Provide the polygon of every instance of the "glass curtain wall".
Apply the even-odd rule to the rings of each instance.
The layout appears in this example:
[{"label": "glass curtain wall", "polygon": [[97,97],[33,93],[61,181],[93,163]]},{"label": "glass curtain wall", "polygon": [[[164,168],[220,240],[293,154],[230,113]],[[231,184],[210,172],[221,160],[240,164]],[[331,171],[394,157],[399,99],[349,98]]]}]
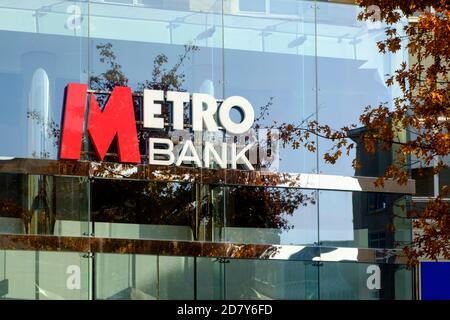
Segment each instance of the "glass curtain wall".
[{"label": "glass curtain wall", "polygon": [[327,300],[334,299],[345,300],[412,299],[412,279],[409,271],[402,265],[335,262],[287,261],[246,259],[226,259],[124,254],[96,254],[94,268],[89,264],[89,260],[80,253],[33,251],[1,250],[0,255],[0,299],[58,300],[75,299],[150,300],[178,299],[189,300],[196,299],[267,300],[276,299]]},{"label": "glass curtain wall", "polygon": [[[68,83],[87,83],[102,107],[108,97],[99,93],[120,85],[129,86],[135,92],[134,101],[143,164],[148,164],[148,137],[170,138],[179,152],[183,141],[189,139],[200,145],[206,141],[232,141],[243,147],[253,139],[259,143],[257,151],[249,158],[258,172],[316,173],[351,176],[378,176],[393,159],[392,151],[372,156],[356,151],[332,166],[324,162],[323,155],[331,146],[329,141],[316,139],[317,153],[285,146],[280,142],[278,126],[288,121],[301,125],[313,119],[337,127],[357,122],[358,115],[366,105],[392,100],[396,92],[384,85],[385,74],[392,72],[403,59],[402,54],[384,56],[377,53],[376,42],[383,38],[383,25],[357,22],[358,8],[354,5],[330,2],[286,0],[254,1],[235,0],[209,1],[98,0],[82,1],[31,0],[16,2],[0,0],[0,40],[5,43],[0,52],[0,162],[15,159],[58,160],[65,89]],[[394,248],[410,240],[410,225],[402,208],[410,199],[404,194],[316,190],[236,185],[232,172],[225,170],[222,184],[207,184],[210,171],[196,167],[201,182],[155,181],[45,175],[3,170],[0,176],[0,233],[57,236],[163,240],[356,248]],[[64,298],[131,299],[192,299],[206,297],[234,299],[255,298],[301,299],[338,298],[360,299],[411,298],[412,284],[406,280],[411,272],[396,265],[380,267],[382,289],[368,289],[363,276],[352,279],[352,275],[369,276],[366,264],[319,261],[274,261],[181,257],[100,253],[93,254],[3,250],[0,284],[0,297],[45,299],[45,290]],[[235,95],[243,96],[252,103],[256,122],[249,132],[241,136],[168,130],[147,130],[142,127],[142,99],[139,95],[145,88],[210,94],[219,100]],[[86,137],[83,141],[82,160],[98,161]],[[16,263],[21,264],[29,278],[12,277],[10,269]],[[79,272],[81,281],[71,286],[79,289],[67,289],[62,280]],[[52,267],[55,284],[47,285],[41,266]],[[105,161],[117,162],[117,149],[113,143]],[[358,172],[350,165],[355,157],[367,164]],[[169,104],[162,107],[169,122],[172,116]],[[243,279],[231,276],[238,270]],[[187,111],[184,120],[191,121]],[[246,169],[241,162],[237,169]]]}]

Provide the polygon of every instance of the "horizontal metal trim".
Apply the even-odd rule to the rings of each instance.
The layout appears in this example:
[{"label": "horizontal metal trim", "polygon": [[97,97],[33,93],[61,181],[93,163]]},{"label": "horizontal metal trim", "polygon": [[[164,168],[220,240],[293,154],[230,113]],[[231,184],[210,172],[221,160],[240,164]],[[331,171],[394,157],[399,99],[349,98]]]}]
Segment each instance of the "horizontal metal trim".
[{"label": "horizontal metal trim", "polygon": [[221,243],[192,241],[175,241],[132,239],[100,238],[92,237],[67,237],[35,235],[0,234],[0,250],[18,250],[64,252],[134,254],[140,254],[170,256],[183,256],[240,259],[278,260],[293,261],[336,262],[351,262],[385,264],[405,264],[407,261],[400,250],[389,249],[349,248],[314,246],[288,245],[254,244]]},{"label": "horizontal metal trim", "polygon": [[391,179],[386,179],[383,187],[379,187],[375,186],[375,181],[378,179],[374,177],[348,176],[328,175],[316,174],[291,174],[294,181],[296,181],[300,188],[325,190],[348,191],[375,192],[395,193],[414,194],[415,192],[415,180],[409,179],[406,185],[401,185]]},{"label": "horizontal metal trim", "polygon": [[[412,201],[417,202],[421,202],[428,203],[430,201],[436,200],[437,198],[438,197],[430,196],[431,197],[424,196],[416,197],[418,196],[413,196],[411,199]],[[446,197],[445,198],[441,198],[442,201],[450,201],[450,198]]]},{"label": "horizontal metal trim", "polygon": [[396,181],[390,180],[385,181],[384,187],[376,187],[374,183],[377,178],[371,177],[352,177],[333,175],[255,171],[250,171],[226,169],[210,169],[190,167],[160,166],[141,164],[137,165],[106,162],[80,161],[70,160],[52,160],[38,159],[8,158],[0,162],[0,173],[13,173],[38,174],[60,176],[79,176],[92,178],[137,180],[213,184],[290,188],[360,192],[376,192],[410,194],[415,194],[415,180],[409,180],[406,185],[399,185]]}]

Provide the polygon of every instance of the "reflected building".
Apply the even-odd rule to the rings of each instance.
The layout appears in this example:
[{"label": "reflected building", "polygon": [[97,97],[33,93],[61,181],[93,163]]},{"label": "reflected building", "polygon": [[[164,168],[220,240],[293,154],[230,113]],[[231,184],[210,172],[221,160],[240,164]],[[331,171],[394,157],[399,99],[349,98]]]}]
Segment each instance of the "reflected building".
[{"label": "reflected building", "polygon": [[[411,231],[410,220],[406,216],[405,207],[410,203],[410,199],[407,195],[379,193],[374,192],[372,193],[353,193],[353,204],[355,236],[360,241],[369,247],[374,248],[398,247],[406,244],[411,240],[410,229]],[[361,136],[366,129],[363,127],[350,131],[350,137],[356,144],[356,159],[361,166],[355,170],[355,176],[383,176],[390,165],[394,163],[395,159],[395,150],[384,150],[378,145],[375,153],[368,153],[361,141]]]},{"label": "reflected building", "polygon": [[[353,199],[353,212],[355,235],[355,241],[359,247],[361,245],[371,248],[402,248],[411,241],[411,219],[407,216],[406,209],[411,202],[410,195],[379,193],[375,192],[367,193],[358,193],[354,192],[352,197]],[[378,143],[375,153],[371,153],[367,152],[361,139],[362,135],[366,129],[364,126],[350,131],[349,135],[356,144],[356,159],[360,165],[355,171],[355,176],[383,176],[390,165],[394,163],[395,159],[395,149],[384,150]],[[380,267],[388,276],[381,279],[381,287],[386,289],[386,285],[390,282],[401,282],[404,280],[395,278],[395,271],[403,266],[387,265]],[[395,294],[394,290],[387,290],[381,289],[379,293],[381,298],[388,299],[395,299]]]}]

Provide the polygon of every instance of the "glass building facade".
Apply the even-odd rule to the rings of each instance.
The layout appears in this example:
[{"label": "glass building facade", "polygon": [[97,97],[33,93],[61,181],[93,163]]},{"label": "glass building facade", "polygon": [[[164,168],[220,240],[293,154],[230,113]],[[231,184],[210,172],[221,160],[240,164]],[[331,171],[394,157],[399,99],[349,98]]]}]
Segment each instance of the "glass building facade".
[{"label": "glass building facade", "polygon": [[[0,298],[9,299],[414,299],[414,272],[407,267],[397,248],[411,240],[411,225],[404,212],[414,191],[414,181],[403,187],[387,184],[381,190],[372,183],[394,160],[392,150],[369,155],[358,144],[359,127],[353,131],[356,148],[332,166],[322,159],[334,142],[315,137],[316,152],[283,144],[276,126],[285,123],[303,124],[315,120],[337,129],[356,122],[364,107],[394,100],[397,88],[385,86],[385,75],[393,72],[400,63],[407,60],[407,54],[380,55],[375,44],[384,38],[384,27],[378,22],[358,22],[358,6],[330,1],[261,0],[101,0],[79,1],[34,0],[14,1],[0,0],[0,241]],[[256,138],[259,144],[254,171],[245,170],[240,163],[237,169],[203,168],[190,163],[165,168],[149,164],[147,137],[167,137],[180,147],[187,138],[201,144],[218,136],[186,130],[146,130],[142,124],[142,90],[152,89],[206,93],[221,101],[231,96],[243,96],[254,106]],[[142,164],[119,164],[114,142],[103,162],[99,160],[86,134],[80,161],[58,159],[66,88],[69,83],[86,83],[102,106],[115,86],[129,86],[132,91]],[[244,145],[255,135],[223,135],[217,139]],[[355,157],[364,165],[356,171],[351,164]],[[168,107],[167,122],[172,121]]]}]

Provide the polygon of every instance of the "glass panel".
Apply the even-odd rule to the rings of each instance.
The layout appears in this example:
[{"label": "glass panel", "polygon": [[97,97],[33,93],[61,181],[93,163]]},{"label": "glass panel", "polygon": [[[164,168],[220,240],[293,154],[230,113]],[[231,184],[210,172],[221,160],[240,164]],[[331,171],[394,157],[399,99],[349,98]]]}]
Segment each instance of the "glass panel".
[{"label": "glass panel", "polygon": [[87,178],[56,177],[40,175],[10,174],[0,174],[0,182],[3,187],[0,190],[0,233],[37,234],[68,236],[76,236],[87,235],[89,231],[89,182]]},{"label": "glass panel", "polygon": [[[172,6],[164,2],[162,10],[153,8],[156,6],[131,6],[96,3],[91,4],[90,33],[92,49],[90,56],[90,85],[92,89],[109,91],[117,85],[127,85],[136,93],[141,93],[145,89],[151,89],[169,91],[186,91],[190,93],[206,93],[218,99],[222,98],[223,69],[222,58],[222,21],[218,5],[210,6],[198,3],[185,1],[181,2],[171,1]],[[201,154],[202,133],[192,133],[188,127],[191,122],[188,102],[184,106],[184,116],[185,130],[173,130],[173,104],[167,101],[162,104],[162,112],[165,123],[165,129],[148,129],[139,124],[138,133],[141,154],[143,162],[148,162],[150,138],[161,138],[170,140],[175,145],[174,154],[179,153],[186,140],[191,140],[194,144],[197,152]],[[143,102],[142,97],[135,97],[134,101],[137,120],[143,120],[142,108]],[[185,160],[180,165],[199,166],[195,162]],[[104,103],[105,96],[97,95],[97,99]],[[108,160],[117,161],[117,157],[110,156]],[[111,154],[117,152],[114,146],[110,150]],[[187,11],[177,11],[180,7]],[[167,158],[161,156],[159,161]]]},{"label": "glass panel", "polygon": [[238,0],[239,2],[239,9],[240,11],[259,12],[265,12],[266,10],[265,6],[266,2],[265,0],[260,1],[244,0]]},{"label": "glass panel", "polygon": [[320,275],[320,299],[327,300],[378,300],[385,299],[389,300],[400,299],[412,299],[413,288],[412,285],[412,271],[407,269],[403,266],[397,265],[382,264],[378,265],[374,264],[346,263],[323,263],[319,269]]},{"label": "glass panel", "polygon": [[[439,172],[439,184],[440,190],[445,186],[449,187],[450,185],[450,169],[448,168],[446,168]],[[419,182],[416,181],[416,188],[419,187]]]},{"label": "glass panel", "polygon": [[66,299],[75,300],[84,300],[89,299],[90,295],[89,290],[89,283],[90,279],[89,272],[89,259],[84,258],[82,254],[78,253],[31,251],[8,250],[0,250],[0,299],[52,300],[62,300]]},{"label": "glass panel", "polygon": [[61,236],[85,236],[89,234],[91,229],[90,222],[90,210],[91,198],[90,189],[91,185],[89,179],[86,177],[75,178],[61,177],[54,177],[55,181],[56,199],[55,198],[56,212],[54,234]]},{"label": "glass panel", "polygon": [[[221,259],[184,257],[171,257],[125,254],[95,254],[96,299],[120,299],[143,300],[166,299],[251,299],[255,300],[274,299],[317,299],[320,291],[320,299],[412,299],[412,271],[401,265],[345,263],[318,263],[295,261]],[[90,299],[90,261],[78,253],[19,251],[1,250],[0,255],[0,299]]]},{"label": "glass panel", "polygon": [[[289,10],[288,14],[281,16],[277,13],[254,14],[241,11],[237,13],[233,11],[232,0],[224,0],[224,6],[230,14],[224,15],[224,75],[225,79],[224,92],[225,97],[236,95],[245,97],[253,106],[256,119],[252,128],[243,136],[228,135],[227,139],[234,140],[242,147],[254,141],[256,147],[251,149],[249,153],[250,161],[255,168],[262,170],[288,172],[316,172],[316,155],[301,147],[295,150],[290,146],[283,147],[280,139],[278,127],[284,123],[294,123],[299,125],[304,121],[316,119],[315,86],[315,44],[314,9],[311,2],[288,0],[284,5],[288,5]],[[254,11],[257,1],[241,1],[240,6],[241,10],[249,9],[245,3],[251,3]]]},{"label": "glass panel", "polygon": [[296,5],[297,7],[296,1],[288,0],[270,0],[270,13],[277,14],[292,14],[297,11],[296,10]]},{"label": "glass panel", "polygon": [[224,273],[225,263],[229,260],[218,258],[196,258],[196,263],[197,271],[196,275],[197,279],[197,286],[196,284],[197,292],[197,299],[202,300],[202,299],[209,300],[224,300],[225,291],[224,280],[225,282]]},{"label": "glass panel", "polygon": [[226,261],[224,277],[226,295],[226,299],[231,300],[251,299],[256,300],[279,299],[303,299],[308,300],[317,299],[318,295],[317,286],[317,268],[311,264],[313,263],[293,261],[269,261],[247,260],[231,260]]},{"label": "glass panel", "polygon": [[0,50],[0,124],[0,157],[57,158],[59,145],[60,123],[65,87],[69,82],[87,82],[87,3],[78,1],[61,1],[47,0],[41,1],[26,0],[22,1],[0,1],[0,38],[3,45]]},{"label": "glass panel", "polygon": [[95,267],[96,277],[96,299],[136,300],[177,299],[194,299],[194,258],[188,257],[170,257],[143,255],[125,254],[96,254],[95,259],[96,263]]},{"label": "glass panel", "polygon": [[411,225],[410,221],[406,216],[407,205],[411,203],[409,197],[397,194],[354,192],[320,191],[319,194],[320,201],[319,218],[319,232],[321,244],[325,246],[352,247],[393,248],[406,243],[411,240]]},{"label": "glass panel", "polygon": [[195,187],[191,184],[163,183],[136,181],[95,180],[92,186],[92,217],[96,237],[103,237],[145,239],[188,240],[194,240],[195,228]]},{"label": "glass panel", "polygon": [[316,191],[286,188],[265,188],[228,186],[230,187],[212,187],[211,192],[211,208],[214,226],[214,241],[245,243],[290,244],[313,244],[318,241],[317,222]]},{"label": "glass panel", "polygon": [[[357,6],[327,2],[317,2],[317,41],[318,113],[319,123],[328,124],[333,129],[337,129],[354,124],[359,125],[359,116],[367,105],[377,106],[381,103],[388,102],[390,106],[398,92],[396,88],[385,86],[386,74],[393,73],[400,63],[407,60],[407,53],[401,50],[396,54],[379,54],[376,43],[385,38],[384,25],[377,23],[358,21],[357,16],[361,9]],[[350,134],[355,147],[348,157],[345,153],[335,164],[326,163],[322,156],[336,143],[325,139],[319,139],[319,171],[324,174],[377,176],[391,163],[393,152],[380,152],[373,156],[366,155],[359,146],[358,135],[365,128],[356,128]],[[352,160],[356,157],[364,168],[356,174],[352,165]],[[403,132],[398,138],[404,139]],[[396,30],[401,30],[402,26],[398,26]]]},{"label": "glass panel", "polygon": [[[434,184],[434,177],[433,168],[420,168],[416,169],[412,169],[411,178],[416,180],[416,192],[415,196],[421,196],[432,197],[435,195]],[[439,175],[439,181],[442,186],[441,181],[445,181],[446,173],[444,169]]]},{"label": "glass panel", "polygon": [[175,300],[194,299],[194,267],[195,259],[192,257],[179,257],[159,256],[159,289],[160,299],[169,300]]},{"label": "glass panel", "polygon": [[127,299],[143,299],[154,300],[158,298],[157,260],[157,256],[149,256],[125,254],[95,254],[96,291],[95,294],[96,299],[112,299],[116,300]]},{"label": "glass panel", "polygon": [[272,299],[304,299],[309,300],[318,298],[318,270],[316,265],[311,262],[254,260],[198,258],[197,275],[197,286],[198,290],[197,295],[198,299],[230,300],[243,299],[261,300]]}]

